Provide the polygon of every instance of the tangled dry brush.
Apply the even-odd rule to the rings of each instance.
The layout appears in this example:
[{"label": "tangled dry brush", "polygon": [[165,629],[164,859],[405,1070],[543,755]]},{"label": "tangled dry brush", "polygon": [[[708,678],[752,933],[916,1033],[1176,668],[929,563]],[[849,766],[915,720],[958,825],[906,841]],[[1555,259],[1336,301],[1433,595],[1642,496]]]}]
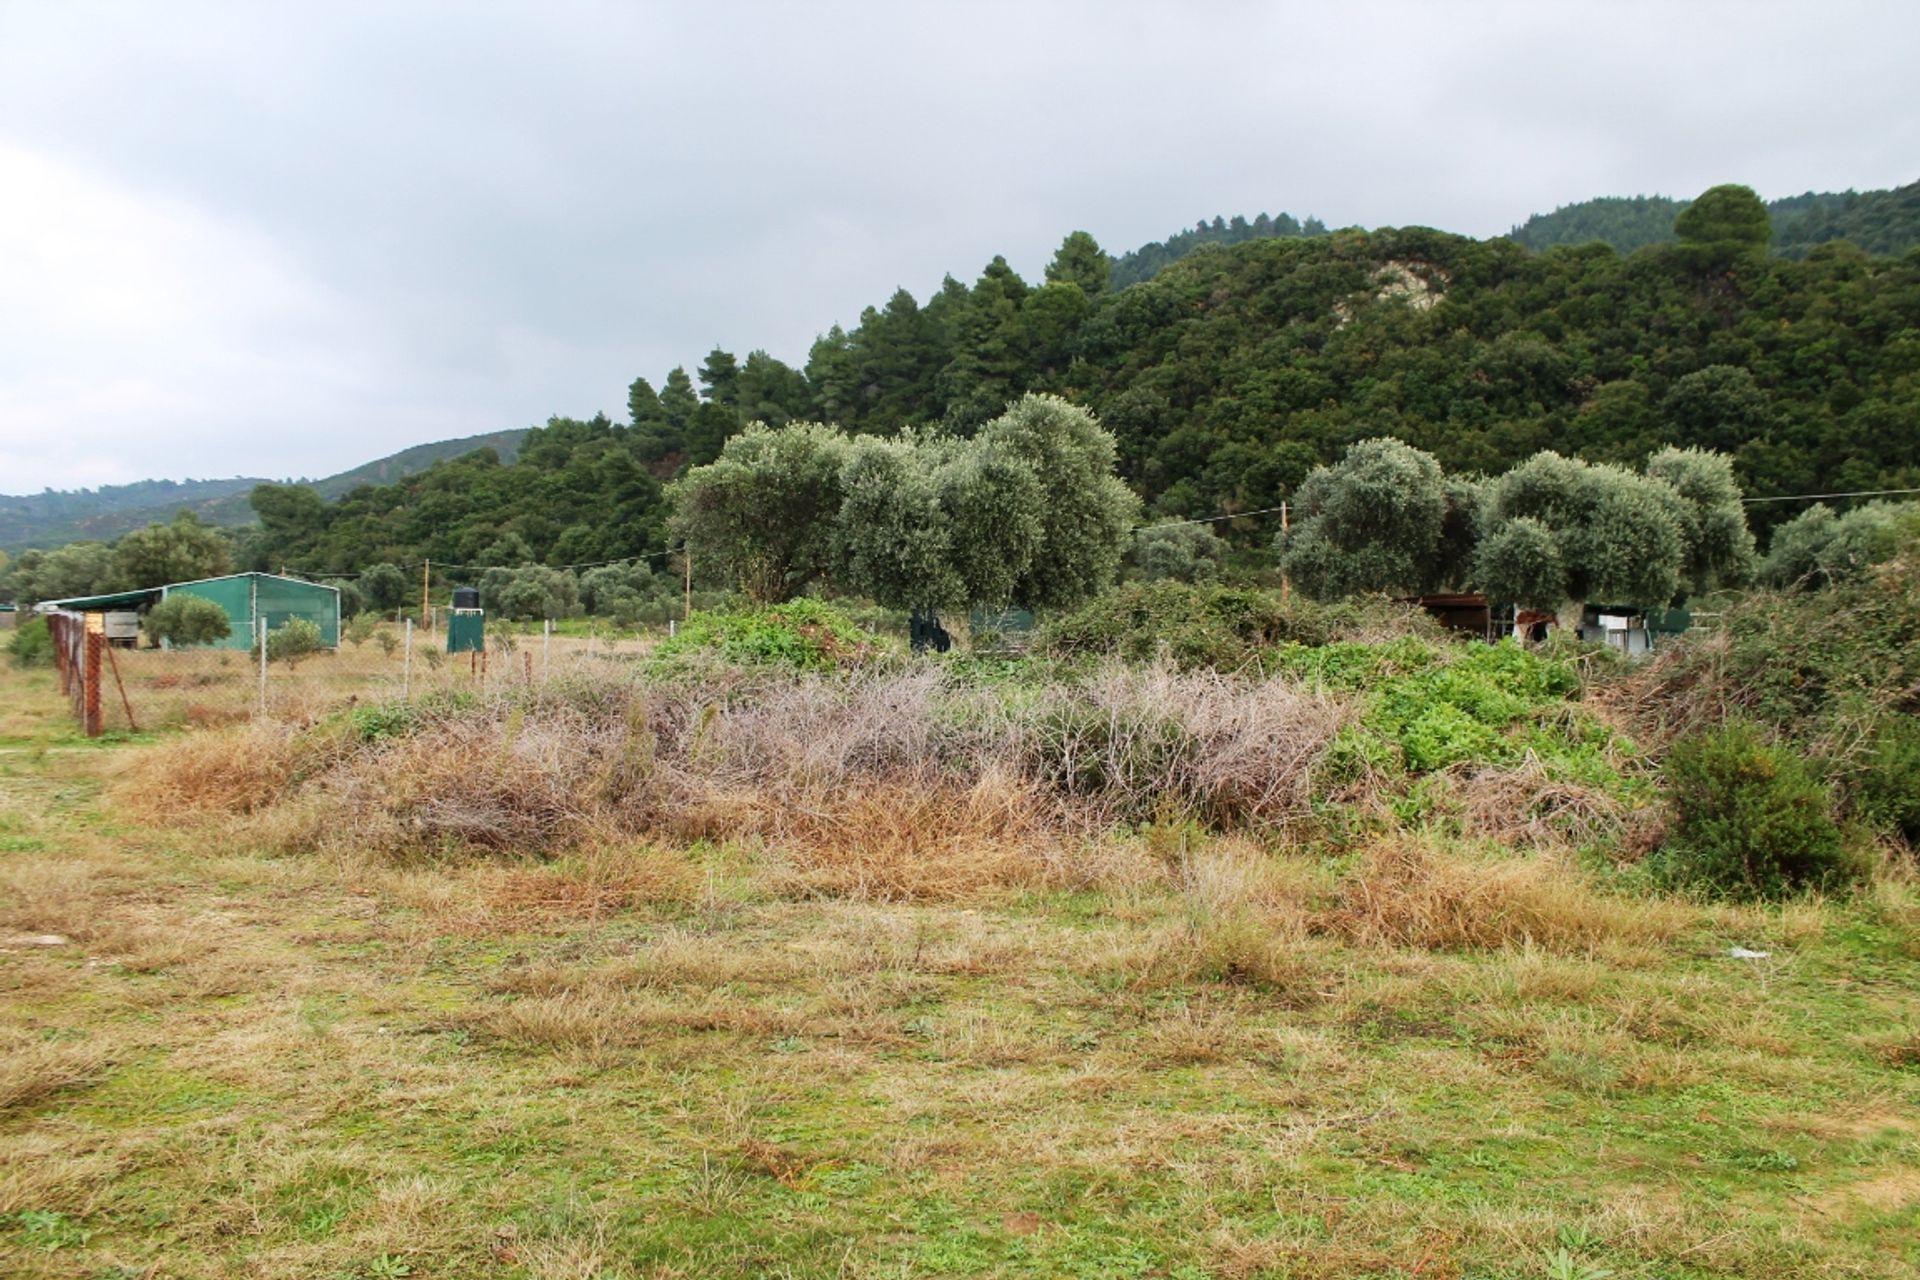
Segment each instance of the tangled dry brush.
[{"label": "tangled dry brush", "polygon": [[1113,663],[1072,682],[1000,686],[963,682],[938,669],[694,682],[656,681],[610,674],[491,694],[476,702],[418,709],[374,708],[301,730],[262,725],[191,736],[143,760],[129,784],[153,806],[178,811],[244,813],[288,847],[346,847],[407,859],[462,848],[538,853],[635,837],[677,841],[758,839],[780,850],[798,872],[836,888],[938,896],[941,877],[1060,883],[1097,834],[1117,824],[1190,819],[1220,829],[1282,830],[1308,813],[1317,770],[1352,709],[1334,696],[1284,681]]}]

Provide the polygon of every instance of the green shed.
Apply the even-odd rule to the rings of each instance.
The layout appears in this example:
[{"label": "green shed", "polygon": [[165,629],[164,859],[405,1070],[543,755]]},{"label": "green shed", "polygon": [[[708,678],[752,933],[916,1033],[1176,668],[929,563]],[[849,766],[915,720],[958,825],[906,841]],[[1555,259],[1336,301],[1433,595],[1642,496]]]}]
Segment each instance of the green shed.
[{"label": "green shed", "polygon": [[337,649],[340,638],[340,594],[337,588],[274,574],[250,572],[168,585],[160,589],[161,599],[175,592],[211,600],[225,611],[233,624],[228,638],[214,646],[242,650],[252,648],[259,619],[264,618],[270,633],[296,617],[311,621],[319,628],[324,646]]}]

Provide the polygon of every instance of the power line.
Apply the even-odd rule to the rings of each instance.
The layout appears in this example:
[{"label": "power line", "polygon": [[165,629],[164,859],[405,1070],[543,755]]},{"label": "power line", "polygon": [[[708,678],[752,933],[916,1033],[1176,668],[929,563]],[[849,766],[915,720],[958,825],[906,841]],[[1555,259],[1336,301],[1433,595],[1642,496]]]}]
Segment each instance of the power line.
[{"label": "power line", "polygon": [[1274,507],[1211,517],[1172,521],[1161,521],[1135,526],[1134,533],[1154,528],[1180,527],[1188,525],[1212,523],[1247,518],[1284,511],[1290,504],[1284,503]]},{"label": "power line", "polygon": [[1741,498],[1741,502],[1749,504],[1773,502],[1906,495],[1920,494],[1920,488],[1905,488],[1867,491]]}]

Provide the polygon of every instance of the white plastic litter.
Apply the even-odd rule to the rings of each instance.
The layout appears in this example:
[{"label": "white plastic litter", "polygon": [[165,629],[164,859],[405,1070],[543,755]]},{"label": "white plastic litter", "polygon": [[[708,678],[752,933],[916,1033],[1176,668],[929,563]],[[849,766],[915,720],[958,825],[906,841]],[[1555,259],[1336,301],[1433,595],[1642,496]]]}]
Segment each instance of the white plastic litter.
[{"label": "white plastic litter", "polygon": [[1761,959],[1770,957],[1771,952],[1760,950],[1753,950],[1736,945],[1730,949],[1729,954],[1731,958],[1742,959]]}]

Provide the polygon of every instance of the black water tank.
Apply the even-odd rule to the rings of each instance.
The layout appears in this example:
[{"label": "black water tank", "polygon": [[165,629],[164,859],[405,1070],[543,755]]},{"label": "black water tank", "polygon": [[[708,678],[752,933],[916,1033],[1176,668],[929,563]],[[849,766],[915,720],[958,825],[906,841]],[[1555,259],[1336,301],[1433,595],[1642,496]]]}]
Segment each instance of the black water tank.
[{"label": "black water tank", "polygon": [[480,605],[480,594],[477,588],[470,586],[455,587],[452,596],[452,604],[455,609],[478,609]]}]

